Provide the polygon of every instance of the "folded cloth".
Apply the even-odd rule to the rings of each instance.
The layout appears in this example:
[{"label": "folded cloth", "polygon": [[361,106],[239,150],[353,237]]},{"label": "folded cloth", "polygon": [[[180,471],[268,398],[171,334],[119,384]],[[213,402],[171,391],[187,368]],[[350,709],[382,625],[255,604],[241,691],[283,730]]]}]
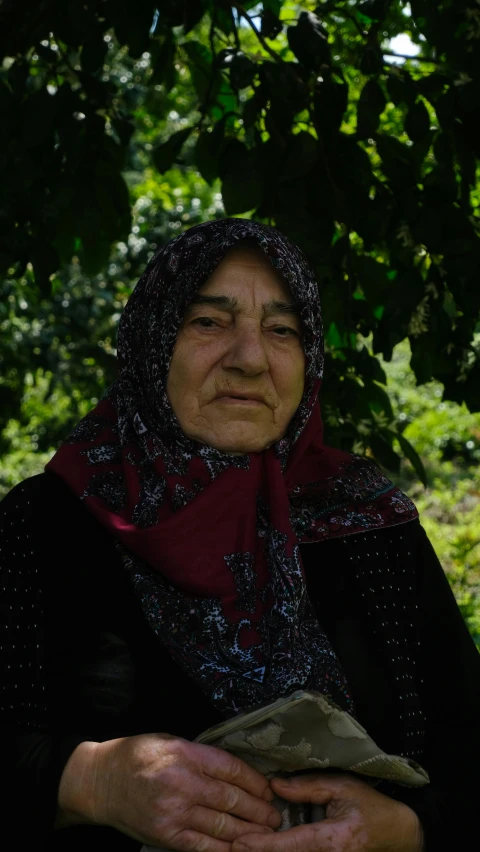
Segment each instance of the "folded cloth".
[{"label": "folded cloth", "polygon": [[[197,742],[221,748],[237,756],[268,778],[313,770],[342,770],[360,775],[374,785],[385,779],[407,787],[421,787],[429,783],[429,775],[418,763],[408,758],[387,754],[380,749],[356,719],[333,703],[324,695],[310,691],[299,690],[270,704],[232,718],[205,731],[196,738]],[[325,818],[325,807],[320,805],[296,805],[277,798],[272,801],[282,815],[279,831]],[[155,852],[157,847],[143,846],[141,852]]]}]

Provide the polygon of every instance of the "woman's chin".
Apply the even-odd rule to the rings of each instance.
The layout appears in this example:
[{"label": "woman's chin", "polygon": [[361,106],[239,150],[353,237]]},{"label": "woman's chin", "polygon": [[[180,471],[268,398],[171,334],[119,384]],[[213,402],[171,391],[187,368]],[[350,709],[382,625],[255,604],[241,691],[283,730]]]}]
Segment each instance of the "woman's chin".
[{"label": "woman's chin", "polygon": [[213,447],[219,451],[235,455],[240,455],[252,453],[259,453],[270,447],[278,438],[271,436],[260,439],[257,433],[250,436],[244,435],[237,436],[231,432],[227,435],[213,435],[202,438],[195,436],[195,440],[198,440],[205,445]]}]

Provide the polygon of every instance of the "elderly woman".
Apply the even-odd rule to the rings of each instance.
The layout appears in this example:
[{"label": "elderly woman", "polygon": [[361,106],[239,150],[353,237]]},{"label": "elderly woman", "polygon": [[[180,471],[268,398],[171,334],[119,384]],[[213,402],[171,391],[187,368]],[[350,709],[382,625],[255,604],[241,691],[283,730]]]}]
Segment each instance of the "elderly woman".
[{"label": "elderly woman", "polygon": [[[480,756],[480,661],[447,582],[410,502],[371,461],[324,446],[318,397],[324,360],[317,284],[301,252],[275,229],[245,220],[224,220],[197,226],[172,240],[151,261],[122,314],[118,342],[119,376],[95,409],[79,423],[41,474],[17,485],[0,506],[3,643],[3,758],[10,798],[4,809],[14,832],[13,850],[139,850],[143,844],[187,852],[381,852],[412,852],[466,847],[469,827],[475,826],[477,762]],[[192,742],[204,728],[303,688],[321,693],[357,720],[383,750],[422,764],[431,783],[416,791],[383,781],[375,787],[350,772],[320,772],[268,780],[243,760],[216,747]],[[326,804],[326,819],[279,831],[280,816],[271,803],[274,793],[289,801]]]}]

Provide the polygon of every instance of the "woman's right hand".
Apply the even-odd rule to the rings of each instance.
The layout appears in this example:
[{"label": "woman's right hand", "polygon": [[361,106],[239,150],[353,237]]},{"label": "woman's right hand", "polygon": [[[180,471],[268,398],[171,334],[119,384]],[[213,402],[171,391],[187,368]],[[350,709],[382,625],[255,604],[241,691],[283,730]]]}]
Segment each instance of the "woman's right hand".
[{"label": "woman's right hand", "polygon": [[[61,810],[80,815],[78,821],[110,826],[143,843],[186,852],[230,852],[232,841],[246,833],[270,832],[280,824],[280,815],[270,803],[273,796],[267,780],[237,757],[214,747],[195,743],[165,734],[146,734],[96,743],[82,744],[75,750],[65,768],[60,785],[59,800]],[[82,772],[78,762],[83,745],[85,756],[90,768]],[[81,793],[76,795],[71,786],[73,775],[81,785]],[[67,823],[60,820],[58,827]]]}]

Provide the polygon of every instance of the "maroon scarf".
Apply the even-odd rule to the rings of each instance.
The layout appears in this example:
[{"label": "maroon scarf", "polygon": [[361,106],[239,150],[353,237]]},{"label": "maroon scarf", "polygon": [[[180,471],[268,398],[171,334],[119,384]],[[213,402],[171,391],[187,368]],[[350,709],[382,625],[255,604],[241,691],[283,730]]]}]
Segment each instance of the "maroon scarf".
[{"label": "maroon scarf", "polygon": [[[298,545],[399,524],[418,516],[412,502],[392,484],[372,461],[324,446],[318,397],[323,369],[323,337],[317,284],[300,250],[275,229],[244,219],[226,219],[193,227],[167,244],[150,262],[130,298],[121,319],[118,341],[119,376],[95,409],[80,422],[46,467],[61,476],[116,540],[145,613],[166,648],[227,716],[305,686],[326,693],[350,713],[354,710],[342,669],[308,599]],[[166,396],[166,381],[176,336],[187,304],[232,246],[242,239],[253,238],[288,284],[299,307],[304,332],[305,386],[303,397],[284,437],[264,452],[233,456],[187,438],[182,432]]]}]

